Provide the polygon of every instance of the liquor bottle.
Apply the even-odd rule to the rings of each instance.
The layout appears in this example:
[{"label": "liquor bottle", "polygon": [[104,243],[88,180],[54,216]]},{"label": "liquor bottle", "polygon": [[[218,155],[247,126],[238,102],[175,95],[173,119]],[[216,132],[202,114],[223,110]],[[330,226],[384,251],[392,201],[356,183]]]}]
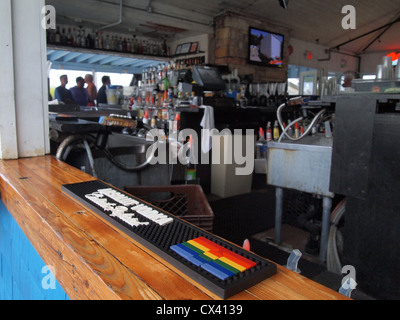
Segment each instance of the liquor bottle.
[{"label": "liquor bottle", "polygon": [[65,46],[66,44],[67,46],[67,37],[65,28],[63,28],[61,35],[61,45]]},{"label": "liquor bottle", "polygon": [[161,121],[160,127],[162,128],[158,131],[161,133],[160,135],[162,139],[163,137],[166,142],[168,139],[169,132],[168,128],[167,123],[166,121]]},{"label": "liquor bottle", "polygon": [[195,181],[197,173],[196,166],[193,162],[192,156],[193,146],[193,138],[191,134],[188,142],[189,146],[187,154],[186,176],[186,182]]},{"label": "liquor bottle", "polygon": [[56,32],[55,34],[54,30],[50,30],[49,36],[48,38],[48,42],[51,44],[55,44],[56,40],[55,37],[56,39]]},{"label": "liquor bottle", "polygon": [[58,26],[56,31],[55,38],[55,42],[56,44],[60,44],[61,42],[61,36],[59,27]]},{"label": "liquor bottle", "polygon": [[71,33],[71,29],[69,28],[68,27],[67,40],[67,46],[72,46],[73,44],[73,38]]},{"label": "liquor bottle", "polygon": [[76,46],[79,47],[81,46],[81,39],[82,33],[81,35],[81,30],[79,27],[76,31]]},{"label": "liquor bottle", "polygon": [[135,35],[134,39],[133,52],[134,53],[138,53],[139,49],[139,46],[138,41]]},{"label": "liquor bottle", "polygon": [[131,39],[127,39],[129,40],[126,40],[126,52],[130,53],[132,49],[132,43]]},{"label": "liquor bottle", "polygon": [[169,88],[168,70],[168,69],[166,66],[164,69],[163,77],[164,76],[163,80],[162,81],[162,90],[168,90]]},{"label": "liquor bottle", "polygon": [[143,54],[147,54],[148,53],[147,49],[148,49],[147,45],[147,41],[145,40],[143,40],[142,45],[142,52]]},{"label": "liquor bottle", "polygon": [[159,43],[156,41],[154,41],[153,44],[153,53],[154,55],[158,56],[160,55],[159,52]]},{"label": "liquor bottle", "polygon": [[107,33],[105,40],[105,44],[104,48],[107,50],[111,50],[111,44],[110,39],[108,34]]},{"label": "liquor bottle", "polygon": [[158,116],[157,108],[156,108],[154,96],[152,95],[150,99],[150,111],[151,117]]},{"label": "liquor bottle", "polygon": [[167,45],[166,40],[163,40],[162,49],[161,55],[164,56],[166,56],[168,53],[168,49]]},{"label": "liquor bottle", "polygon": [[153,55],[153,44],[151,40],[148,40],[147,45],[147,54],[152,55]]},{"label": "liquor bottle", "polygon": [[142,100],[140,96],[138,96],[136,104],[136,108],[138,115],[138,119],[141,120],[143,119],[144,115],[144,107],[142,103]]},{"label": "liquor bottle", "polygon": [[138,48],[137,52],[140,54],[144,53],[143,52],[142,40],[140,39],[138,43]]},{"label": "liquor bottle", "polygon": [[85,47],[88,48],[92,48],[92,38],[90,34],[90,32],[88,32],[88,33],[85,40]]},{"label": "liquor bottle", "polygon": [[151,128],[157,128],[157,116],[153,116],[151,120]]},{"label": "liquor bottle", "polygon": [[156,103],[155,103],[157,118],[162,120],[162,109],[164,101],[164,99],[163,98],[159,99],[161,100],[160,102],[157,95],[156,98],[157,96],[156,101]]},{"label": "liquor bottle", "polygon": [[149,117],[151,117],[150,110],[150,100],[149,96],[146,96],[145,101],[144,107],[145,113],[145,115],[147,110]]},{"label": "liquor bottle", "polygon": [[81,31],[80,45],[81,47],[85,47],[86,43],[86,40],[85,31],[83,28]]},{"label": "liquor bottle", "polygon": [[163,121],[167,121],[168,119],[168,108],[169,104],[168,99],[168,93],[165,89],[163,100],[162,109],[162,119]]},{"label": "liquor bottle", "polygon": [[123,41],[121,36],[118,41],[118,49],[116,49],[120,52],[123,52]]},{"label": "liquor bottle", "polygon": [[168,106],[168,121],[173,121],[174,117],[174,112],[173,93],[172,89],[169,89]]},{"label": "liquor bottle", "polygon": [[102,31],[100,29],[98,32],[98,49],[102,50],[104,46],[103,39]]},{"label": "liquor bottle", "polygon": [[81,40],[79,39],[78,39],[80,35],[79,33],[79,29],[77,29],[73,28],[73,47],[77,47],[78,45],[78,40]]},{"label": "liquor bottle", "polygon": [[99,46],[99,34],[97,33],[96,32],[94,44],[94,49],[100,49]]},{"label": "liquor bottle", "polygon": [[117,40],[116,36],[112,36],[111,43],[111,50],[116,51],[118,50],[118,38]]}]

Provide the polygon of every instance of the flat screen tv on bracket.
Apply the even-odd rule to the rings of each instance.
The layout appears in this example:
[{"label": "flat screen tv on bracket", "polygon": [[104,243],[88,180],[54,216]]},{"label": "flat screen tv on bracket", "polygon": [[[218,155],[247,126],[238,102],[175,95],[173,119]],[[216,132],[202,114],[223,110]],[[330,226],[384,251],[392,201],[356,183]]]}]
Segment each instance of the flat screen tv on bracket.
[{"label": "flat screen tv on bracket", "polygon": [[283,55],[284,35],[251,27],[249,29],[249,48],[248,59],[249,63],[264,66],[278,67],[279,68],[283,67]]}]

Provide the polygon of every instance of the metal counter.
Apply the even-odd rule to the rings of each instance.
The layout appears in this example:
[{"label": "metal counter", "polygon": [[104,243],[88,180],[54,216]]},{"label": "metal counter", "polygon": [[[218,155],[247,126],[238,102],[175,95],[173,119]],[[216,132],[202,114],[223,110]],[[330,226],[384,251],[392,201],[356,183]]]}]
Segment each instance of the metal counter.
[{"label": "metal counter", "polygon": [[274,142],[268,142],[268,168],[267,183],[276,187],[276,207],[275,230],[275,242],[280,245],[281,241],[282,212],[283,204],[283,189],[286,188],[319,195],[323,197],[323,210],[320,253],[320,259],[324,261],[326,258],[327,246],[329,231],[329,218],[332,206],[332,199],[335,195],[329,190],[330,184],[333,138],[327,138],[323,135],[307,136],[300,141],[296,142],[289,140],[280,143]]},{"label": "metal counter", "polygon": [[311,193],[329,197],[334,197],[333,193],[329,191],[332,154],[333,138],[329,139],[322,135],[316,136],[308,136],[298,142],[294,142],[287,140],[281,143],[273,142],[268,143],[268,184],[278,187],[294,189],[299,191]]}]

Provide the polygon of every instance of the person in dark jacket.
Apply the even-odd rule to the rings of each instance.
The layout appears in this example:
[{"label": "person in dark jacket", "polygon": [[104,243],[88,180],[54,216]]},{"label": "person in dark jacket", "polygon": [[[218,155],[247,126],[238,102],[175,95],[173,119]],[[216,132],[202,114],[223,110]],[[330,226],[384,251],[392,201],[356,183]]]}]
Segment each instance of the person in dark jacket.
[{"label": "person in dark jacket", "polygon": [[107,85],[108,87],[111,83],[110,77],[108,76],[103,76],[102,79],[103,86],[99,89],[97,96],[97,104],[107,104],[107,97],[106,93]]},{"label": "person in dark jacket", "polygon": [[88,91],[84,88],[85,82],[85,81],[82,77],[78,77],[76,80],[77,85],[75,87],[71,88],[71,92],[72,96],[78,105],[82,106],[87,106],[90,101],[90,97]]},{"label": "person in dark jacket", "polygon": [[60,102],[62,102],[66,104],[75,104],[75,102],[73,98],[70,90],[66,89],[66,85],[68,84],[68,76],[66,75],[61,75],[60,78],[61,85],[55,89],[55,94],[54,98],[58,100]]}]

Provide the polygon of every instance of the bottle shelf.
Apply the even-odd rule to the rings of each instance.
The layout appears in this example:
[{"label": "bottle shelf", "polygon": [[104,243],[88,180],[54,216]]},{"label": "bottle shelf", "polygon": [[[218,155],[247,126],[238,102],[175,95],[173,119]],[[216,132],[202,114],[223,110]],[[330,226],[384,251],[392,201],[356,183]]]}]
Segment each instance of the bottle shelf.
[{"label": "bottle shelf", "polygon": [[164,62],[168,61],[172,58],[168,56],[159,56],[147,54],[140,53],[122,52],[109,50],[80,47],[74,47],[52,44],[47,44],[47,50],[62,51],[77,52],[84,53],[100,55],[106,55],[122,57],[138,59],[147,60],[163,61]]}]

